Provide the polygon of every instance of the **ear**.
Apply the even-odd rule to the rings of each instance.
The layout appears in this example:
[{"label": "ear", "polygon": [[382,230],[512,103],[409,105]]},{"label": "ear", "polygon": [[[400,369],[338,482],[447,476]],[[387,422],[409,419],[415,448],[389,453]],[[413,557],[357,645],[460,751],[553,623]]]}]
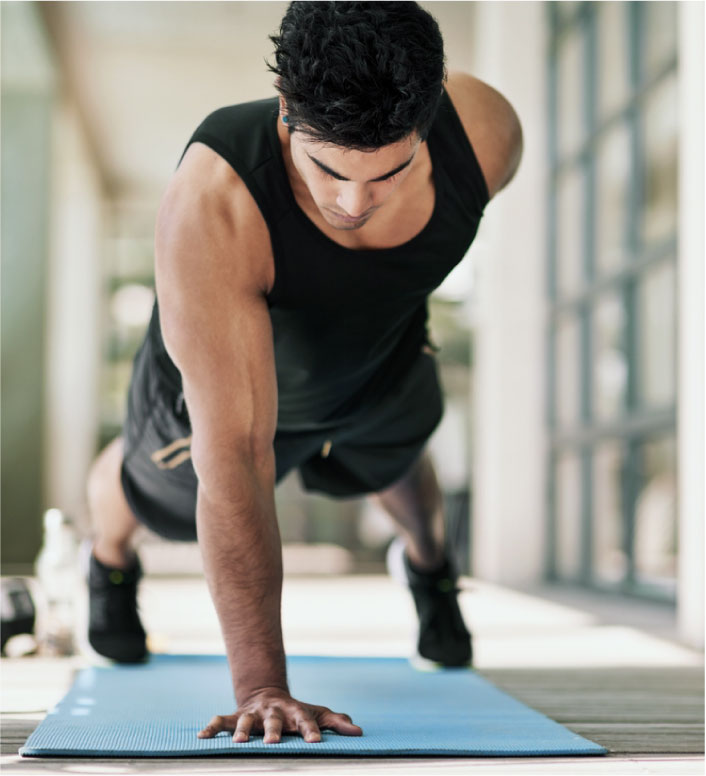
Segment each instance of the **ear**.
[{"label": "ear", "polygon": [[286,103],[283,97],[280,94],[279,99],[279,110],[280,116],[284,116],[288,114]]}]

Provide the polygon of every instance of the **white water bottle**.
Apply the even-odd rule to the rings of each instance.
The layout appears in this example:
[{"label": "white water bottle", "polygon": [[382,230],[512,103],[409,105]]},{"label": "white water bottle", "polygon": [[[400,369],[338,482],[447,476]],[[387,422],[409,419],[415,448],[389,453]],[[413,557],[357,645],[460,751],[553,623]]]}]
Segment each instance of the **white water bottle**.
[{"label": "white water bottle", "polygon": [[40,650],[46,654],[59,655],[72,655],[75,650],[74,640],[76,605],[76,600],[78,589],[78,562],[77,541],[71,521],[59,509],[48,509],[44,515],[44,535],[43,544],[36,560],[35,569],[42,593],[43,605],[40,610],[38,633],[40,646]]}]

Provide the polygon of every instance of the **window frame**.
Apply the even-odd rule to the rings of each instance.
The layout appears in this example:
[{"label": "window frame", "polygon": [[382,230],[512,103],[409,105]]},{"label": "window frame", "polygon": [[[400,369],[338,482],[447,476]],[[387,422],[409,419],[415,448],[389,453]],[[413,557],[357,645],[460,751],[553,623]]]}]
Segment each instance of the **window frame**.
[{"label": "window frame", "polygon": [[[549,27],[548,64],[548,156],[550,165],[548,215],[548,247],[546,284],[548,301],[546,422],[549,436],[547,493],[548,499],[545,574],[549,581],[573,582],[586,587],[674,602],[676,587],[649,584],[637,578],[635,566],[635,512],[640,489],[640,474],[643,470],[641,446],[651,440],[676,435],[676,398],[660,407],[643,407],[638,384],[641,322],[638,295],[640,281],[652,267],[668,262],[677,263],[677,230],[656,245],[646,246],[641,243],[640,223],[645,176],[641,119],[646,102],[663,80],[679,72],[675,40],[674,54],[654,75],[646,78],[644,56],[645,4],[640,2],[620,2],[625,15],[629,68],[629,92],[623,104],[602,119],[598,115],[598,3],[581,2],[570,13],[560,13],[557,3],[545,3]],[[605,134],[622,122],[629,128],[631,171],[627,194],[626,259],[622,266],[602,275],[596,272],[595,212],[597,148]],[[616,442],[623,446],[622,503],[622,532],[627,571],[622,581],[614,585],[597,580],[593,555],[593,457],[598,444]],[[596,421],[593,410],[592,343],[592,316],[598,302],[611,292],[619,294],[626,313],[625,347],[628,370],[625,401],[620,414],[610,419]],[[584,191],[582,284],[576,293],[561,298],[558,289],[557,254],[558,183],[566,168],[575,165],[583,170]],[[578,455],[581,462],[580,547],[580,570],[576,579],[561,578],[558,572],[557,462],[566,452]],[[583,108],[584,140],[575,152],[561,157],[558,128],[559,112],[559,50],[566,36],[577,32],[583,37],[581,48],[584,55]],[[560,321],[574,316],[580,328],[579,351],[576,355],[580,389],[578,420],[570,427],[560,426],[556,411],[558,394],[557,328]]]}]

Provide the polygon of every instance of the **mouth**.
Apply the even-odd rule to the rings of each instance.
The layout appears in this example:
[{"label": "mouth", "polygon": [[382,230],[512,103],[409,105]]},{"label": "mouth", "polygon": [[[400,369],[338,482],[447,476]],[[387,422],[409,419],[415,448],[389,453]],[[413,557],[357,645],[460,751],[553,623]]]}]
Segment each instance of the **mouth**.
[{"label": "mouth", "polygon": [[370,210],[360,215],[355,217],[343,214],[333,210],[327,209],[335,218],[347,224],[361,224],[369,219],[375,209]]}]

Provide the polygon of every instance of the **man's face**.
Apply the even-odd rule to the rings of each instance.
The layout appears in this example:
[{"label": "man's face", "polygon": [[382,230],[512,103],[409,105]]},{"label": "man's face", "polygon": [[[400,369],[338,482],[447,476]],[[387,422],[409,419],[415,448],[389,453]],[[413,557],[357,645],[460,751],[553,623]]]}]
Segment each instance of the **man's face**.
[{"label": "man's face", "polygon": [[290,148],[293,164],[306,185],[316,205],[328,224],[337,229],[350,230],[360,229],[400,186],[409,173],[420,143],[419,136],[415,133],[400,141],[372,151],[357,151],[315,141],[303,131],[297,130],[290,135]]}]

